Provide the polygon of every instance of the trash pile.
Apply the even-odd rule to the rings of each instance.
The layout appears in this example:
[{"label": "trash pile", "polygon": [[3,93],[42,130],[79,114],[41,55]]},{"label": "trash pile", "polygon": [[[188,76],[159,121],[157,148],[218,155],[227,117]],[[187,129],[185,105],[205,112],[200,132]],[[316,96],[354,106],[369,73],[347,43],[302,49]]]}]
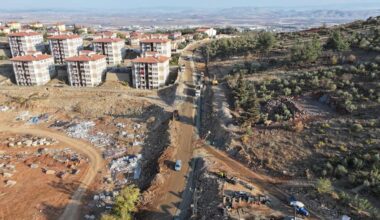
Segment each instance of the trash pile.
[{"label": "trash pile", "polygon": [[107,209],[111,209],[114,203],[115,198],[119,195],[119,192],[115,190],[116,191],[105,191],[100,193],[93,196],[93,200],[95,201],[96,205],[96,207],[100,208],[104,207]]},{"label": "trash pile", "polygon": [[16,118],[16,121],[24,121],[28,119],[30,114],[29,111],[23,111],[25,112],[21,112]]},{"label": "trash pile", "polygon": [[15,185],[16,183],[16,181],[10,179],[13,175],[16,170],[16,169],[15,165],[8,163],[9,164],[1,163],[0,166],[0,171],[1,175],[5,178],[8,178],[4,181],[5,185],[3,186],[7,187],[11,187]]},{"label": "trash pile", "polygon": [[75,138],[88,140],[89,141],[96,146],[101,147],[112,145],[114,142],[110,136],[110,135],[106,134],[102,132],[96,132],[95,134],[91,134],[92,129],[95,127],[95,123],[91,121],[82,121],[84,122],[74,123],[67,126],[66,132],[68,136]]},{"label": "trash pile", "polygon": [[0,106],[0,112],[6,112],[10,110],[12,109],[8,106]]},{"label": "trash pile", "polygon": [[142,158],[142,155],[140,154],[136,155],[131,155],[119,158],[111,161],[110,164],[110,169],[111,173],[115,174],[118,173],[129,173],[134,172],[134,170],[138,165],[139,160]]},{"label": "trash pile", "polygon": [[42,121],[46,121],[44,122],[48,121],[49,117],[49,114],[45,113],[38,116],[35,116],[31,117],[28,121],[29,124],[37,124],[41,122]]},{"label": "trash pile", "polygon": [[6,142],[5,143],[8,147],[12,148],[25,147],[29,147],[46,146],[53,145],[58,143],[59,142],[51,138],[38,137],[34,136],[35,137],[31,136],[26,135],[28,136],[24,136],[16,138],[12,137],[8,138]]}]

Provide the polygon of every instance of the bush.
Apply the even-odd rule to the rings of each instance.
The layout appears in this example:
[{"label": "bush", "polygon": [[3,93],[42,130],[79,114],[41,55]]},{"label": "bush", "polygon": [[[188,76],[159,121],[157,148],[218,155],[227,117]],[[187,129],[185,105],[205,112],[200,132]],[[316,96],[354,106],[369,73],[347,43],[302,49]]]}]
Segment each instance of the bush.
[{"label": "bush", "polygon": [[317,181],[316,188],[317,190],[320,194],[331,193],[333,190],[332,184],[330,180],[328,179],[321,178]]},{"label": "bush", "polygon": [[363,127],[361,124],[356,124],[358,123],[354,124],[353,124],[351,128],[351,131],[355,132],[359,132],[363,131],[364,128]]},{"label": "bush", "polygon": [[345,166],[339,164],[336,168],[335,170],[335,174],[337,177],[341,177],[345,176],[348,172],[346,168],[347,167],[343,167]]}]

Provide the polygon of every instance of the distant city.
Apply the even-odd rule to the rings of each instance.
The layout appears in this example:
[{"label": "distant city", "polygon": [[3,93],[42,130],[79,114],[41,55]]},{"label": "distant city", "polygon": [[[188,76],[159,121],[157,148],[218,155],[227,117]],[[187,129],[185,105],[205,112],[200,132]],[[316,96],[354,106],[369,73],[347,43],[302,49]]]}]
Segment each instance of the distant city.
[{"label": "distant city", "polygon": [[131,30],[154,31],[158,29],[165,29],[169,30],[173,29],[190,28],[198,26],[216,26],[221,27],[232,26],[250,30],[256,29],[274,31],[296,31],[324,25],[329,26],[337,25],[378,15],[380,13],[380,9],[375,8],[369,9],[361,9],[339,10],[333,9],[329,10],[313,9],[291,9],[240,7],[235,8],[215,9],[188,9],[184,8],[178,9],[164,9],[143,8],[124,11],[117,10],[111,11],[101,11],[90,9],[73,10],[63,9],[18,10],[12,10],[0,9],[0,20],[6,21],[15,20],[22,22],[28,22],[36,20],[45,23],[63,22],[67,24],[79,24],[96,28]]}]

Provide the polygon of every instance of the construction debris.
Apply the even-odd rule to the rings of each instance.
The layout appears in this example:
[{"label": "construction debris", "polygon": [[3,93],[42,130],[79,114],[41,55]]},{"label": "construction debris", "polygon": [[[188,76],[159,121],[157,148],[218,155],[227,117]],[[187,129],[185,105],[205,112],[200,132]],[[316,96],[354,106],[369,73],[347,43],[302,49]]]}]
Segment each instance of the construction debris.
[{"label": "construction debris", "polygon": [[28,135],[24,135],[26,136],[8,138],[6,142],[5,143],[7,146],[11,148],[16,147],[30,147],[43,146],[41,145],[47,146],[59,143],[55,140],[50,138],[36,137],[35,137]]}]

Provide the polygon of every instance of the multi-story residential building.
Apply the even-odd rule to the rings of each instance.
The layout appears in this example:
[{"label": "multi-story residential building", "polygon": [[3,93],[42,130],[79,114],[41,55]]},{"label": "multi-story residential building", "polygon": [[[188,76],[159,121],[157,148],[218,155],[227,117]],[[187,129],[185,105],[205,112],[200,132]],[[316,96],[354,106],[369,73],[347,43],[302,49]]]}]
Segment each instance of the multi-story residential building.
[{"label": "multi-story residential building", "polygon": [[34,23],[30,23],[28,26],[33,29],[40,29],[44,27],[44,25],[42,23],[38,22],[32,22]]},{"label": "multi-story residential building", "polygon": [[103,82],[106,72],[107,65],[106,64],[106,56],[97,54],[94,52],[90,52],[86,51],[77,56],[66,58],[67,65],[68,75],[69,82],[71,86],[82,87],[93,87],[98,85]]},{"label": "multi-story residential building", "polygon": [[78,53],[83,47],[83,39],[78,35],[70,34],[67,34],[63,35],[54,35],[49,37],[48,40],[49,38],[50,49],[53,56],[56,64],[60,65],[64,64],[66,58],[71,57],[78,55]]},{"label": "multi-story residential building", "polygon": [[132,75],[133,87],[141,89],[157,89],[160,87],[164,86],[166,82],[170,72],[169,63],[169,57],[163,56],[156,53],[146,53],[144,57],[140,57],[132,60]]},{"label": "multi-story residential building", "polygon": [[99,31],[101,32],[97,32],[92,36],[93,40],[104,38],[115,38],[117,37],[117,33],[109,31]]},{"label": "multi-story residential building", "polygon": [[170,39],[174,40],[182,36],[182,33],[180,32],[172,32],[174,33],[170,33],[169,38]]},{"label": "multi-story residential building", "polygon": [[57,23],[53,25],[52,24],[51,28],[57,31],[61,32],[65,32],[66,30],[66,25],[62,23]]},{"label": "multi-story residential building", "polygon": [[121,64],[125,55],[126,50],[125,49],[125,42],[123,39],[117,38],[100,38],[93,41],[93,47],[94,51],[101,54],[106,56],[107,58],[107,64],[110,65],[116,65]]},{"label": "multi-story residential building", "polygon": [[54,58],[50,55],[43,54],[40,52],[34,52],[26,55],[16,57],[11,59],[13,64],[13,68],[17,85],[30,86],[36,86],[43,85],[50,81],[50,79],[54,77],[55,73]]},{"label": "multi-story residential building", "polygon": [[28,31],[30,32],[22,32],[12,33],[8,35],[9,46],[10,46],[12,57],[21,56],[21,55],[25,55],[30,51],[42,51],[44,48],[43,35],[39,33]]},{"label": "multi-story residential building", "polygon": [[198,33],[201,33],[206,34],[210,37],[213,37],[217,35],[217,31],[213,28],[199,28],[195,31]]},{"label": "multi-story residential building", "polygon": [[167,39],[145,39],[140,41],[140,50],[142,54],[146,53],[147,52],[155,52],[167,57],[171,58],[171,41]]},{"label": "multi-story residential building", "polygon": [[10,21],[12,22],[7,22],[6,25],[8,27],[12,30],[14,31],[14,30],[18,31],[16,30],[21,30],[22,28],[22,27],[21,23],[14,21]]}]

